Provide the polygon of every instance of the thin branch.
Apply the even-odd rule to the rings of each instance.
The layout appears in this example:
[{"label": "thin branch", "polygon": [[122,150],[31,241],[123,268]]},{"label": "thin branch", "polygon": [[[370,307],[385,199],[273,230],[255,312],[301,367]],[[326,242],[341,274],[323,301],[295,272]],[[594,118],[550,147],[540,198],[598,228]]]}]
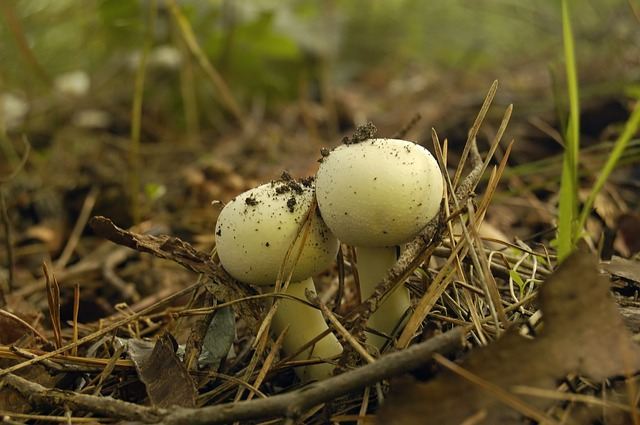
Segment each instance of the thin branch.
[{"label": "thin branch", "polygon": [[135,420],[150,423],[158,420],[167,411],[159,409],[151,408],[107,397],[101,397],[56,389],[50,389],[13,374],[9,374],[3,377],[3,382],[13,388],[29,400],[38,404],[57,407],[64,406],[73,410],[85,410],[112,418]]},{"label": "thin branch", "polygon": [[402,351],[386,355],[374,362],[345,373],[310,385],[296,391],[263,399],[230,403],[196,409],[176,409],[159,422],[163,425],[175,425],[187,423],[191,425],[227,423],[277,417],[296,419],[311,407],[330,401],[340,396],[356,391],[385,379],[405,373],[415,369],[427,362],[436,352],[446,353],[460,347],[464,334],[462,329],[458,328]]}]

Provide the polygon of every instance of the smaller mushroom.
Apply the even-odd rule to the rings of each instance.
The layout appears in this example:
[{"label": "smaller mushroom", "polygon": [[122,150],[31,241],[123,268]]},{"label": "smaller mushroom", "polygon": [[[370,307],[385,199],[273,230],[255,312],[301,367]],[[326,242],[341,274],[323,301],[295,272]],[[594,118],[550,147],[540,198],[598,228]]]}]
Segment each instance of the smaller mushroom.
[{"label": "smaller mushroom", "polygon": [[[281,267],[285,272],[285,277],[291,269],[294,260],[300,252],[292,272],[291,281],[284,293],[305,300],[305,291],[315,294],[315,287],[311,277],[324,269],[334,260],[338,247],[338,241],[316,212],[312,212],[305,237],[297,237],[314,202],[314,188],[310,179],[300,182],[293,180],[284,180],[262,185],[241,194],[225,206],[218,217],[215,233],[216,245],[221,264],[230,275],[242,282],[267,287],[274,286]],[[293,354],[310,341],[326,331],[328,327],[320,311],[306,304],[291,299],[281,299],[272,322],[272,329],[277,335],[288,327],[288,331],[283,341],[283,351],[288,354]],[[295,359],[330,359],[342,353],[342,347],[333,333],[329,333],[312,346],[295,357]],[[330,363],[320,363],[295,370],[302,381],[323,379],[331,375],[334,368]],[[294,244],[287,264],[283,264],[291,244]]]}]

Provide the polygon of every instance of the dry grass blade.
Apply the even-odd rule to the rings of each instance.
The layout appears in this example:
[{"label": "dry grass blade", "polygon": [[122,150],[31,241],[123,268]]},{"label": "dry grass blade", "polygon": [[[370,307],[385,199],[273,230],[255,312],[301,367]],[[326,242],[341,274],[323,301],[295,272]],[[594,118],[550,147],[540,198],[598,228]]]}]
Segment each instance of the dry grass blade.
[{"label": "dry grass blade", "polygon": [[63,346],[62,338],[62,334],[60,316],[60,289],[57,281],[54,275],[50,272],[45,261],[42,266],[43,271],[46,281],[46,288],[49,313],[55,339],[55,345],[58,349]]},{"label": "dry grass blade", "polygon": [[468,135],[467,141],[461,155],[460,161],[456,170],[453,181],[453,187],[456,188],[461,177],[466,160],[469,154],[480,127],[493,100],[495,96],[498,86],[498,82],[496,79],[491,86],[487,94],[480,110]]},{"label": "dry grass blade", "polygon": [[55,263],[54,269],[59,269],[64,268],[70,259],[75,249],[85,227],[88,221],[99,194],[99,188],[93,185],[86,197],[78,217],[66,244],[61,254]]},{"label": "dry grass blade", "polygon": [[455,270],[451,267],[456,259],[464,244],[458,243],[453,250],[446,262],[432,281],[423,297],[420,299],[397,341],[396,346],[397,349],[402,349],[407,347],[416,332],[437,301],[449,284]]},{"label": "dry grass blade", "polygon": [[323,314],[330,322],[336,330],[349,344],[355,351],[359,353],[364,360],[368,363],[372,363],[376,361],[358,341],[340,322],[325,304],[316,296],[316,300]]},{"label": "dry grass blade", "polygon": [[[14,288],[14,281],[15,279],[14,274],[15,256],[13,244],[13,233],[10,219],[7,208],[4,192],[1,188],[0,191],[0,217],[2,220],[5,237],[5,245],[7,252],[8,285],[8,289],[11,293]],[[7,303],[2,285],[0,285],[0,307],[4,307]]]},{"label": "dry grass blade", "polygon": [[73,328],[72,343],[77,344],[72,348],[71,355],[77,356],[78,346],[77,348],[78,334],[78,319],[80,303],[80,287],[77,283],[74,287],[74,293],[73,316]]},{"label": "dry grass blade", "polygon": [[41,354],[31,359],[4,369],[0,369],[0,378],[5,377],[11,373],[24,368],[67,352],[75,347],[94,340],[110,333],[122,326],[134,321],[159,307],[169,303],[189,293],[193,290],[197,288],[200,284],[194,284],[171,295],[155,303],[154,304],[115,322],[78,340],[77,342],[68,344],[53,351]]},{"label": "dry grass blade", "polygon": [[[511,103],[507,108],[504,115],[498,130],[496,134],[484,161],[481,170],[480,175],[484,175],[484,174],[500,143],[505,132],[511,117],[513,110],[513,106]],[[477,180],[471,190],[475,190],[476,187],[480,180]]]},{"label": "dry grass blade", "polygon": [[0,315],[8,318],[14,321],[30,331],[44,342],[46,342],[49,340],[35,328],[27,322],[21,318],[12,313],[2,309],[0,309]]},{"label": "dry grass blade", "polygon": [[455,329],[402,351],[383,356],[375,362],[307,386],[300,390],[273,396],[265,399],[228,403],[196,409],[177,409],[163,418],[159,423],[165,425],[175,425],[182,424],[199,425],[245,421],[275,417],[288,418],[294,421],[311,408],[335,399],[339,396],[353,392],[374,384],[382,380],[416,368],[423,364],[436,352],[448,352],[460,346],[464,332],[460,329]]},{"label": "dry grass blade", "polygon": [[[457,257],[463,247],[464,243],[459,243],[451,252],[445,264],[440,270],[427,290],[427,291],[419,301],[413,313],[410,317],[396,344],[396,348],[404,348],[409,344],[413,336],[447,287],[451,280],[454,270],[449,270],[454,261],[460,261],[466,256],[466,252],[461,255],[460,258]],[[463,186],[474,187],[481,176],[480,172],[483,168],[483,163],[473,171],[476,171],[466,178]],[[442,162],[443,158],[443,153],[437,140],[437,135],[434,129],[433,134],[436,146],[436,151]],[[485,196],[479,210],[484,213],[486,207],[491,197]],[[452,199],[457,199],[459,195],[460,189],[450,195]],[[501,165],[506,166],[506,162],[503,157]],[[493,319],[497,322],[497,311]],[[451,184],[448,184],[449,190],[452,191]],[[487,297],[490,301],[491,299],[487,292]],[[506,320],[506,315],[504,315],[502,320]],[[470,142],[475,146],[475,141]],[[496,185],[498,179],[494,179]],[[506,117],[510,116],[508,111]],[[497,303],[499,307],[501,310],[501,305]]]},{"label": "dry grass blade", "polygon": [[[288,326],[278,336],[272,345],[271,349],[264,362],[252,386],[253,388],[258,389],[263,382],[267,375],[282,345],[284,338],[288,331]],[[246,400],[251,400],[256,393],[251,390]]]},{"label": "dry grass blade", "polygon": [[[495,290],[496,294],[492,293],[489,287],[488,280],[494,279],[487,266],[481,264],[477,251],[482,251],[484,254],[482,244],[474,244],[463,218],[459,217],[460,226],[474,265],[477,271],[482,271],[484,275],[479,279],[496,326],[496,331],[499,330],[499,318],[505,327],[508,325],[508,320],[502,308],[499,293]],[[439,140],[436,131],[432,128],[432,135],[434,147],[438,158],[441,163],[441,167],[447,167],[444,163]],[[451,198],[456,209],[461,210],[461,205],[457,198],[448,174],[444,172],[444,179],[449,191],[452,193]],[[469,198],[467,201],[467,212],[469,216],[469,228],[477,232],[477,228],[474,229],[474,225],[480,226],[480,223],[474,223],[472,219],[473,211],[468,207],[473,204]],[[493,284],[495,288],[495,280]]]},{"label": "dry grass blade", "polygon": [[603,399],[593,396],[584,394],[568,393],[562,392],[555,390],[551,390],[526,386],[516,386],[512,388],[513,393],[555,400],[578,402],[600,406],[618,409],[631,413],[635,411],[638,415],[637,407],[613,401]]}]

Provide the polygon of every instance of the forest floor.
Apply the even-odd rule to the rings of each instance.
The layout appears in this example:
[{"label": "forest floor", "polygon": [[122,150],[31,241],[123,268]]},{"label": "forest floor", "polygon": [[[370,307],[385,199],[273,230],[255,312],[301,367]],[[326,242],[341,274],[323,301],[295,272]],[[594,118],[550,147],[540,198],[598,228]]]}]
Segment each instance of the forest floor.
[{"label": "forest floor", "polygon": [[[16,157],[2,166],[3,177],[0,324],[0,423],[233,423],[275,423],[285,418],[291,423],[399,423],[529,423],[525,418],[543,423],[638,423],[638,348],[632,343],[640,333],[640,236],[640,141],[632,140],[621,163],[595,201],[582,250],[559,268],[554,246],[562,155],[562,130],[548,93],[533,75],[526,90],[519,93],[513,83],[499,87],[479,128],[474,126],[492,82],[423,74],[395,79],[375,74],[334,91],[329,99],[302,98],[266,115],[257,105],[238,122],[231,118],[189,137],[163,125],[165,116],[144,103],[139,158],[131,158],[129,113],[122,93],[105,94],[93,99],[42,99],[32,118],[25,146],[17,133],[9,133]],[[314,175],[321,148],[332,148],[368,120],[376,126],[378,138],[399,134],[434,151],[432,127],[445,150],[448,175],[453,178],[462,159],[460,187],[476,188],[451,198],[429,242],[416,245],[405,272],[414,303],[410,323],[417,323],[408,341],[401,332],[382,354],[373,351],[373,364],[337,329],[352,355],[337,360],[337,376],[303,391],[293,371],[298,364],[283,357],[268,333],[258,333],[270,300],[257,298],[255,289],[236,283],[222,271],[214,255],[214,226],[221,206],[243,191],[279,177],[284,169],[296,178]],[[583,202],[634,105],[620,94],[589,97],[581,107],[580,198]],[[360,306],[347,247],[343,262],[315,279],[330,316],[356,335]],[[470,131],[476,135],[480,158],[463,156]],[[107,114],[107,124],[92,125],[87,111],[98,108]],[[421,347],[420,357],[391,357],[407,346]],[[135,202],[130,195],[132,178],[141,190]],[[209,353],[204,366],[197,363],[203,347]]]}]

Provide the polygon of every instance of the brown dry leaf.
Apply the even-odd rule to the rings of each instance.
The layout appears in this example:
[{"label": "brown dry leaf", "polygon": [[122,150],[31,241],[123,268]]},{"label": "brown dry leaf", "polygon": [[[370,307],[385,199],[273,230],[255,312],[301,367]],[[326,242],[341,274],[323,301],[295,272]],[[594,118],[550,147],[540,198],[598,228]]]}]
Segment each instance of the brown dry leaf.
[{"label": "brown dry leaf", "polygon": [[165,333],[155,344],[152,349],[146,341],[132,339],[127,342],[127,351],[134,363],[140,379],[145,385],[147,393],[152,404],[159,407],[179,406],[186,407],[195,407],[197,392],[194,382],[183,364],[175,353],[177,345],[169,333]]},{"label": "brown dry leaf", "polygon": [[[505,390],[534,408],[543,409],[554,402],[546,399],[520,395],[511,392],[514,386],[526,386],[553,390],[559,380],[572,373],[598,380],[617,375],[628,375],[640,370],[640,348],[633,343],[614,302],[609,295],[609,281],[598,273],[596,260],[586,253],[576,253],[566,260],[563,264],[541,287],[539,296],[544,319],[544,328],[536,340],[525,339],[514,331],[507,332],[503,337],[487,347],[474,350],[461,365],[467,371]],[[411,383],[393,387],[377,418],[379,424],[459,424],[482,411],[486,413],[484,420],[473,423],[492,424],[509,424],[522,423],[522,415],[503,404],[491,393],[449,371],[445,371],[435,379],[426,383]],[[576,423],[569,420],[564,423]]]},{"label": "brown dry leaf", "polygon": [[601,268],[612,275],[626,279],[636,283],[640,283],[640,262],[623,258],[621,257],[614,256],[609,263],[601,263]]}]

